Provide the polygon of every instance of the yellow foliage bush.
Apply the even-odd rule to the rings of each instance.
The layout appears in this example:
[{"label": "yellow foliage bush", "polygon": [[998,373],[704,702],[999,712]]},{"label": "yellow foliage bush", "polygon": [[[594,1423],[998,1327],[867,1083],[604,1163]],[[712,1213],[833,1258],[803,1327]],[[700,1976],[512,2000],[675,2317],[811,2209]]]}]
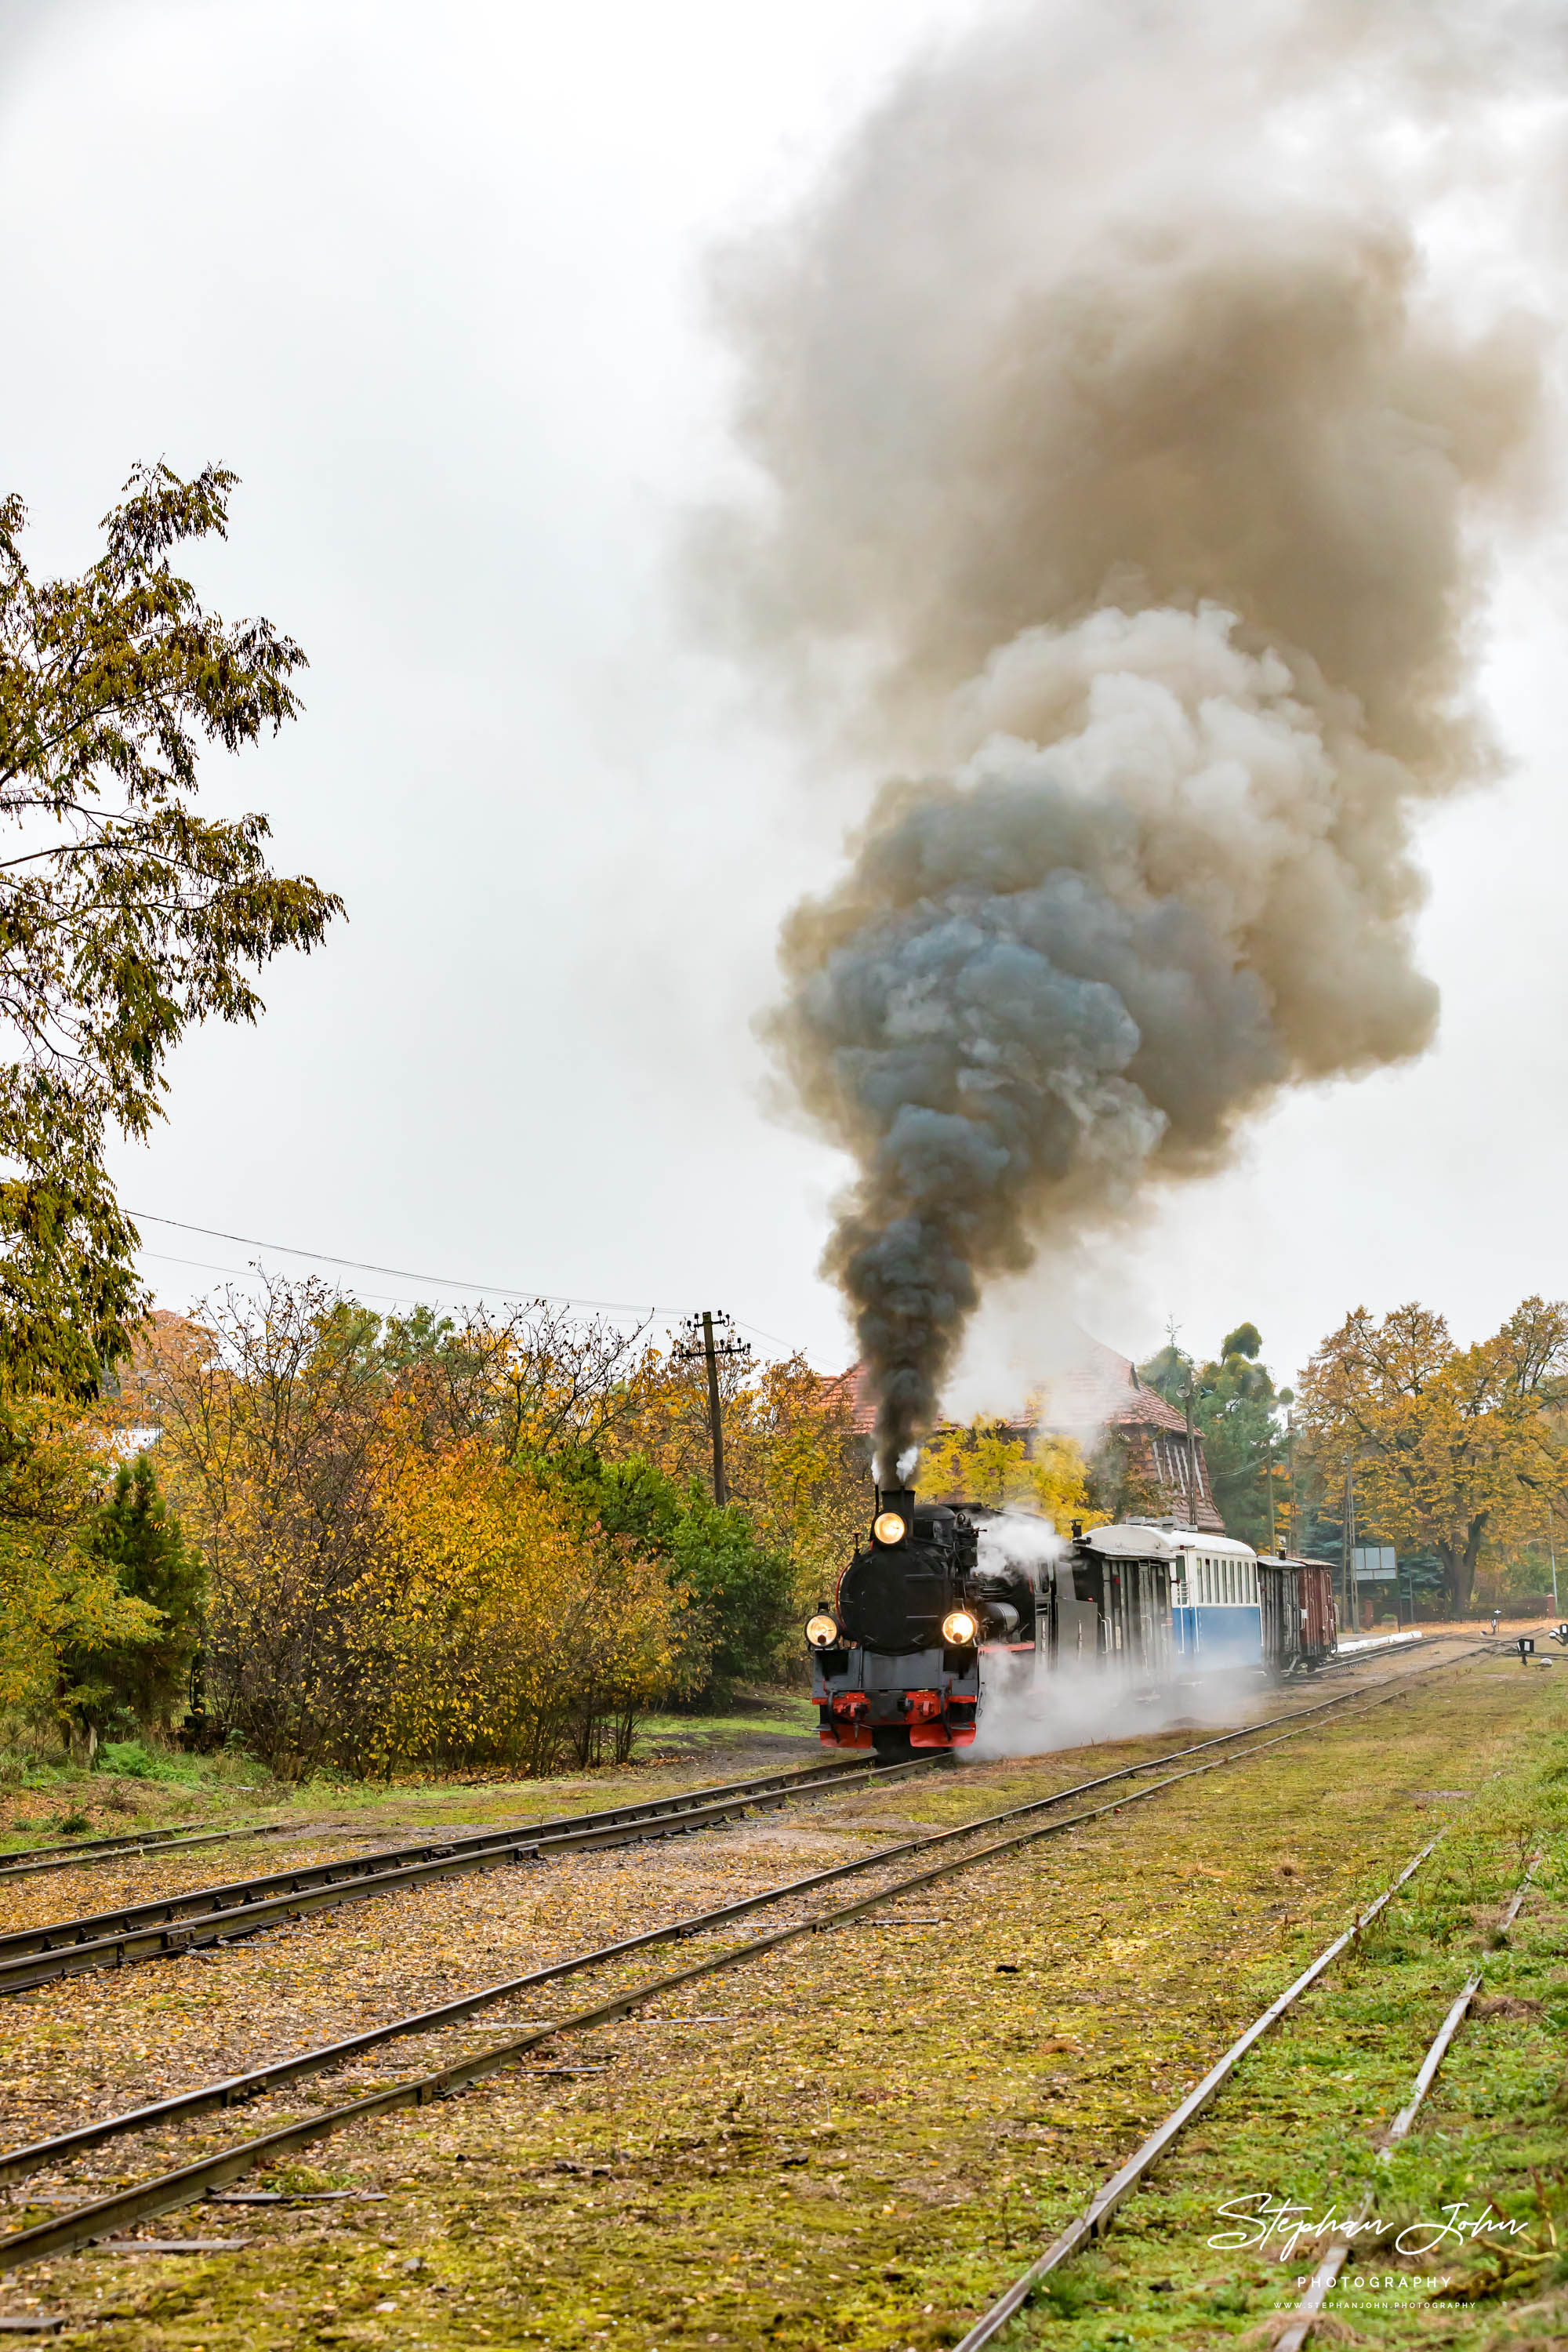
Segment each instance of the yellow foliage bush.
[{"label": "yellow foliage bush", "polygon": [[381,1539],[351,1597],[352,1652],[362,1688],[377,1702],[363,1708],[354,1762],[362,1769],[485,1756],[541,1773],[567,1750],[583,1765],[599,1760],[607,1743],[624,1759],[636,1719],[663,1696],[672,1680],[682,1603],[657,1563],[634,1558],[626,1545],[578,1522],[539,1475],[507,1465],[481,1440],[467,1440],[433,1460],[420,1449],[395,1450],[378,1513]]}]

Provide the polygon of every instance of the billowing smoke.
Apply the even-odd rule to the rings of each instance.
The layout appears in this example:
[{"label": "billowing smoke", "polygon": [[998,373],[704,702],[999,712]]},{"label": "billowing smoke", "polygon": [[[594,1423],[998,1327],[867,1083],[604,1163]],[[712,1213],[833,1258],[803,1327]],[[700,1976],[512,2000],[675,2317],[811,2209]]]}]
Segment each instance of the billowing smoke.
[{"label": "billowing smoke", "polygon": [[1435,0],[1266,0],[1258,9],[1100,0],[1015,15],[911,73],[852,144],[819,196],[786,228],[729,259],[723,298],[742,366],[742,436],[766,484],[763,509],[713,526],[706,562],[753,651],[816,690],[851,679],[851,734],[900,759],[854,841],[848,871],[785,927],[786,997],[771,1032],[806,1111],[858,1169],[827,1251],[879,1391],[879,1458],[887,1466],[927,1423],[984,1282],[1134,1213],[1160,1182],[1222,1166],[1244,1119],[1283,1087],[1367,1071],[1421,1052],[1435,1033],[1436,992],[1413,963],[1411,823],[1422,802],[1493,773],[1497,760],[1468,697],[1489,533],[1540,488],[1544,343],[1498,191],[1562,89],[1547,13],[1465,12]]}]

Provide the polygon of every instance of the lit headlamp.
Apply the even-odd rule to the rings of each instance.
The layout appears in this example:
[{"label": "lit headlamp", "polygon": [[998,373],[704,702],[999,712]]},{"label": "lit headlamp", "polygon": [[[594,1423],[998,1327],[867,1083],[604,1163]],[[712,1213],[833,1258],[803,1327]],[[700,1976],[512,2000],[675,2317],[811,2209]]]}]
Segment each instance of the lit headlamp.
[{"label": "lit headlamp", "polygon": [[957,1647],[968,1646],[975,1641],[979,1628],[976,1615],[967,1609],[960,1608],[952,1611],[942,1620],[942,1632],[944,1643]]},{"label": "lit headlamp", "polygon": [[901,1515],[895,1511],[889,1510],[881,1513],[873,1521],[871,1532],[875,1540],[885,1546],[895,1546],[904,1541],[907,1532],[906,1524]]},{"label": "lit headlamp", "polygon": [[824,1612],[817,1612],[807,1620],[805,1631],[808,1644],[820,1650],[834,1646],[839,1639],[839,1629],[833,1616]]}]

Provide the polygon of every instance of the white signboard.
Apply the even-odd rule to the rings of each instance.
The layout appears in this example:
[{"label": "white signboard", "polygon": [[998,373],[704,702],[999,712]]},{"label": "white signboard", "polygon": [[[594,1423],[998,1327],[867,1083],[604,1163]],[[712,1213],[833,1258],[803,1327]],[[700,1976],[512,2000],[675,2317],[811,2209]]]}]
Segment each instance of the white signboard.
[{"label": "white signboard", "polygon": [[1351,1549],[1352,1575],[1358,1583],[1395,1580],[1397,1576],[1395,1551],[1392,1547],[1357,1547]]}]

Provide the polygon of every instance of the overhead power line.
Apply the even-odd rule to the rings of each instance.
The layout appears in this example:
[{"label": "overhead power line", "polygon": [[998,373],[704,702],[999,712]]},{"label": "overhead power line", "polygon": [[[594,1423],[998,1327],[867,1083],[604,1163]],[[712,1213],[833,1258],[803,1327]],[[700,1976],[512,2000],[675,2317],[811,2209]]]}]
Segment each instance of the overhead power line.
[{"label": "overhead power line", "polygon": [[[305,1259],[358,1273],[367,1272],[440,1290],[459,1290],[515,1299],[539,1299],[542,1303],[677,1319],[685,1310],[648,1302],[610,1301],[572,1295],[552,1294],[526,1286],[436,1276],[238,1234],[129,1208],[124,1212],[134,1221],[230,1242],[238,1245]],[[749,1322],[741,1327],[789,1351],[792,1343]],[[170,1263],[197,1265],[202,1262],[171,1259]],[[210,1271],[223,1273],[232,1269],[210,1267]]]},{"label": "overhead power line", "polygon": [[681,1310],[646,1302],[611,1301],[543,1292],[530,1286],[487,1282],[431,1275],[233,1234],[128,1208],[125,1213],[138,1223],[149,1223],[251,1247],[304,1258],[353,1271],[370,1272],[439,1288],[465,1290],[515,1298],[537,1298],[546,1303],[656,1315],[678,1315]]}]

